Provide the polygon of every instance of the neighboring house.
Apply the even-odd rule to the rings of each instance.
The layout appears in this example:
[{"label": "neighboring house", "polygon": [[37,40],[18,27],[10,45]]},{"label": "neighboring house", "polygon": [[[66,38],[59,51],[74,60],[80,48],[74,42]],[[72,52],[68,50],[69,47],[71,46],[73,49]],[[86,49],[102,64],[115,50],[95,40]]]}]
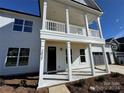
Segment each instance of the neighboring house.
[{"label": "neighboring house", "polygon": [[[95,63],[96,65],[104,63],[106,68],[106,72],[109,73],[108,59],[107,58],[105,44],[105,39],[103,38],[101,25],[100,22],[100,17],[103,13],[94,0],[40,0],[39,5],[40,3],[40,16],[37,16],[24,13],[2,8],[0,10],[0,75],[6,75],[21,74],[28,73],[39,72],[39,87],[41,87],[43,83],[44,78],[48,78],[61,79],[62,77],[58,75],[52,75],[52,73],[56,74],[57,72],[62,71],[68,71],[68,74],[63,78],[71,81],[73,74],[72,70],[82,68],[91,68],[92,75],[95,75]],[[90,25],[95,22],[97,25],[97,29],[90,28]]]},{"label": "neighboring house", "polygon": [[115,59],[115,62],[118,64],[124,64],[124,37],[121,37],[116,39],[112,38],[106,40],[107,44],[111,45],[114,55]]}]

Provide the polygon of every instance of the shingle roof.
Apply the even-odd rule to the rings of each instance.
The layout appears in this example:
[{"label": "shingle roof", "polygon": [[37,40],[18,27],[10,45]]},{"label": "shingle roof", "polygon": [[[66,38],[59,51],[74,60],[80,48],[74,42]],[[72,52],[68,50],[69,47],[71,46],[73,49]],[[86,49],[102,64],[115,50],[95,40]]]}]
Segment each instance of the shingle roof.
[{"label": "shingle roof", "polygon": [[116,40],[120,43],[124,43],[124,37],[122,37],[117,39]]},{"label": "shingle roof", "polygon": [[106,39],[106,42],[110,42],[113,38],[108,38],[110,39]]}]

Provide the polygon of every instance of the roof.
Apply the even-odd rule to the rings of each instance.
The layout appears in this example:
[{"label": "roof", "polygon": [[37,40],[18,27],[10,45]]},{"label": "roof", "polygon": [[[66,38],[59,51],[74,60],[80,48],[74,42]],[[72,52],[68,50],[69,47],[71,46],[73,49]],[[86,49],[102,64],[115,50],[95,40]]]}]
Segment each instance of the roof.
[{"label": "roof", "polygon": [[17,13],[22,14],[28,15],[31,16],[40,17],[40,15],[36,15],[27,13],[20,11],[9,9],[5,8],[1,8],[0,6],[0,10],[8,11]]},{"label": "roof", "polygon": [[106,42],[109,42],[114,39],[112,38],[108,38],[110,39],[106,39]]},{"label": "roof", "polygon": [[120,43],[124,43],[124,37],[122,37],[117,39],[116,40]]},{"label": "roof", "polygon": [[[83,5],[87,7],[89,7],[98,11],[102,12],[102,11],[96,2],[97,1],[91,0],[70,0],[72,1],[79,4]],[[40,5],[40,0],[38,0],[39,7],[38,5],[39,9],[39,15],[30,14],[25,12],[20,11],[11,9],[3,8],[0,7],[0,10],[8,11],[18,13],[27,15],[31,16],[40,17],[41,16]]]},{"label": "roof", "polygon": [[89,7],[98,11],[102,12],[101,8],[99,7],[95,0],[70,0],[75,2],[83,5]]}]

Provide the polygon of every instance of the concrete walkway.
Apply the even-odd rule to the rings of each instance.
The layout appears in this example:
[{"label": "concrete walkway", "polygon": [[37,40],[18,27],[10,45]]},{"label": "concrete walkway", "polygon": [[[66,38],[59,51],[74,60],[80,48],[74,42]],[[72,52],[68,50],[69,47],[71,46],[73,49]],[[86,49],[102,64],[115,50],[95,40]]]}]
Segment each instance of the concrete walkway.
[{"label": "concrete walkway", "polygon": [[54,86],[49,88],[49,93],[70,93],[70,92],[66,86],[64,85],[57,85],[59,86]]},{"label": "concrete walkway", "polygon": [[[119,73],[124,74],[124,66],[118,65],[109,65],[111,73],[112,72],[118,72]],[[97,66],[97,68],[104,69],[105,69],[105,66],[101,65],[102,66]]]}]

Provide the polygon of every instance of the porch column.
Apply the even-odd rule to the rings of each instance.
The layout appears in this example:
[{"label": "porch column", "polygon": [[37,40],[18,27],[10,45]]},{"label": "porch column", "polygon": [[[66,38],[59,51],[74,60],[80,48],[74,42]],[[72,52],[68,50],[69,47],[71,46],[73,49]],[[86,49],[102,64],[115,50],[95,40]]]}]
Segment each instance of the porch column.
[{"label": "porch column", "polygon": [[95,69],[93,56],[92,51],[92,45],[90,44],[88,45],[89,49],[89,53],[90,59],[91,71],[93,76],[95,76]]},{"label": "porch column", "polygon": [[41,40],[41,46],[40,59],[40,63],[39,76],[39,87],[40,85],[41,84],[43,83],[43,78],[44,68],[44,64],[45,52],[45,40]]},{"label": "porch column", "polygon": [[68,60],[67,58],[68,62],[68,78],[70,82],[72,78],[72,74],[71,63],[71,42],[67,42],[67,54],[68,58],[67,56]]},{"label": "porch column", "polygon": [[43,13],[42,26],[42,30],[46,29],[46,23],[47,11],[47,0],[44,0],[43,7]]},{"label": "porch column", "polygon": [[98,27],[99,31],[100,37],[103,38],[102,30],[100,21],[100,17],[98,17],[97,20]]},{"label": "porch column", "polygon": [[69,20],[69,10],[70,9],[66,8],[66,33],[70,33],[70,29]]},{"label": "porch column", "polygon": [[102,45],[103,56],[104,58],[103,57],[106,69],[106,72],[109,73],[110,73],[110,71],[108,61],[105,49],[105,45]]},{"label": "porch column", "polygon": [[84,16],[84,17],[86,29],[86,35],[89,36],[90,36],[89,30],[90,32],[89,28],[88,17],[86,13]]}]

